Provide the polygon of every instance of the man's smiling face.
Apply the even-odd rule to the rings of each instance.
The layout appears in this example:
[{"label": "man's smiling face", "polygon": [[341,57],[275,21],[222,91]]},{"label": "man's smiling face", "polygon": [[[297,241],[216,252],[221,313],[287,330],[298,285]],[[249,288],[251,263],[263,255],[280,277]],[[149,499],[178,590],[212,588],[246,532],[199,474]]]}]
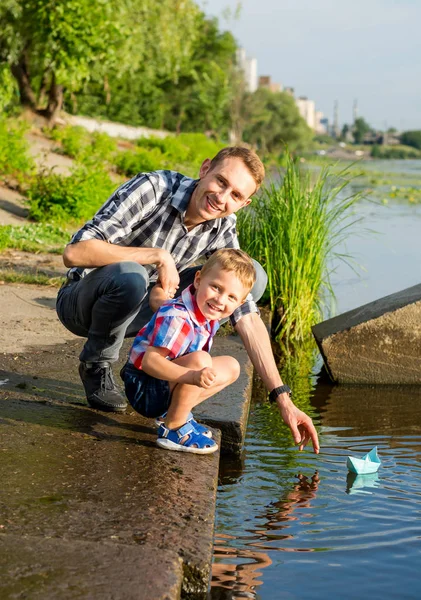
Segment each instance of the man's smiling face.
[{"label": "man's smiling face", "polygon": [[250,196],[255,193],[257,186],[253,176],[240,158],[234,157],[228,157],[212,168],[210,159],[205,160],[200,170],[200,180],[191,197],[185,216],[185,225],[190,228],[204,222],[219,218],[225,217],[236,212],[251,202]]}]

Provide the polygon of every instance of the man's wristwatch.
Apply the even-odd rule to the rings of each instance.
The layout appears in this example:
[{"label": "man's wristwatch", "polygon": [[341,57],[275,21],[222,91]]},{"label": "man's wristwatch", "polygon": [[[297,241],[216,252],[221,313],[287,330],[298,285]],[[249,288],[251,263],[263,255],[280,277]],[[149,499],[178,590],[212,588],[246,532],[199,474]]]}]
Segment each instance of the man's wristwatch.
[{"label": "man's wristwatch", "polygon": [[278,396],[282,394],[282,393],[286,393],[290,395],[291,397],[292,393],[292,392],[289,386],[287,385],[284,385],[277,387],[272,390],[269,395],[269,401],[273,403],[277,400]]}]

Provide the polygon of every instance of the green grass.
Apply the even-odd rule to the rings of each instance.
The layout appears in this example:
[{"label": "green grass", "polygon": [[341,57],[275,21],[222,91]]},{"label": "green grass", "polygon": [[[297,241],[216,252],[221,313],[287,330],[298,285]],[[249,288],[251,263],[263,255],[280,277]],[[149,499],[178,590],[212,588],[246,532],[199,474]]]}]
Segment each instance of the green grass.
[{"label": "green grass", "polygon": [[42,285],[54,287],[60,287],[64,280],[64,278],[60,277],[49,277],[45,275],[39,274],[34,274],[17,272],[12,270],[6,270],[0,269],[0,282],[7,283],[18,283],[38,285]]},{"label": "green grass", "polygon": [[240,212],[238,228],[241,246],[263,265],[268,275],[267,293],[270,306],[275,315],[276,339],[281,343],[305,340],[309,334],[311,326],[322,317],[323,294],[332,294],[327,266],[329,258],[335,255],[335,248],[346,236],[350,227],[358,221],[352,214],[352,208],[361,197],[358,193],[347,193],[347,188],[352,178],[347,169],[334,176],[327,167],[322,169],[313,182],[310,173],[302,173],[298,165],[289,157],[282,183],[266,186],[248,209]]},{"label": "green grass", "polygon": [[0,250],[9,249],[13,249],[36,253],[47,252],[61,254],[66,244],[70,238],[69,232],[57,226],[46,224],[34,224],[19,226],[8,225],[0,226]]}]

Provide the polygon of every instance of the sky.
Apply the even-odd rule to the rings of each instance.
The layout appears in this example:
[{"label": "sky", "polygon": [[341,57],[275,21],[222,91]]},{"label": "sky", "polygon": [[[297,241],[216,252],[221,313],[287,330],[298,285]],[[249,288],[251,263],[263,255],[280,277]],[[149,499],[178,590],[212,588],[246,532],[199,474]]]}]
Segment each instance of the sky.
[{"label": "sky", "polygon": [[[357,100],[359,116],[364,117],[372,127],[380,129],[394,127],[400,130],[421,129],[421,0],[242,0],[239,16],[234,17],[239,2],[235,0],[197,0],[207,15],[218,17],[221,29],[231,31],[240,46],[245,48],[247,56],[258,58],[258,75],[270,75],[273,82],[279,82],[285,87],[294,87],[296,96],[306,96],[316,102],[316,109],[322,111],[332,122],[335,101],[339,102],[339,124],[352,123],[353,102]],[[226,18],[227,8],[232,17]]]}]

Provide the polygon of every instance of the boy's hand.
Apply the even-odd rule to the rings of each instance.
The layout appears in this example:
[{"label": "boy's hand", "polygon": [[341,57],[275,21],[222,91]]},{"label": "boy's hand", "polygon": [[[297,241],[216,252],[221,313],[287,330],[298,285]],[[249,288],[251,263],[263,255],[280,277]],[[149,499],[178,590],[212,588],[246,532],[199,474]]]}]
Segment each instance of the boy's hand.
[{"label": "boy's hand", "polygon": [[206,367],[201,370],[195,371],[193,375],[193,384],[199,387],[206,388],[210,388],[214,384],[216,377],[215,371],[208,367]]},{"label": "boy's hand", "polygon": [[168,299],[167,295],[159,283],[152,287],[149,297],[149,304],[152,311],[156,312],[164,302]]}]

